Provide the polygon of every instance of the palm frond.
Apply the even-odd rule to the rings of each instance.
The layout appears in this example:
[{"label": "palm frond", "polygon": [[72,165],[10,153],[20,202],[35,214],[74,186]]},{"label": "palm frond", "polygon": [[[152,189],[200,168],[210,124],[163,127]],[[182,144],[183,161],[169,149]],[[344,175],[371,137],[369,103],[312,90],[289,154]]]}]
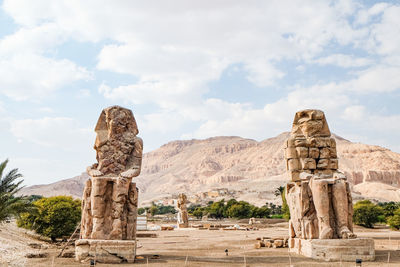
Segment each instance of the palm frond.
[{"label": "palm frond", "polygon": [[8,159],[7,159],[1,163],[0,164],[0,180],[1,180],[3,172],[7,165],[8,161]]}]

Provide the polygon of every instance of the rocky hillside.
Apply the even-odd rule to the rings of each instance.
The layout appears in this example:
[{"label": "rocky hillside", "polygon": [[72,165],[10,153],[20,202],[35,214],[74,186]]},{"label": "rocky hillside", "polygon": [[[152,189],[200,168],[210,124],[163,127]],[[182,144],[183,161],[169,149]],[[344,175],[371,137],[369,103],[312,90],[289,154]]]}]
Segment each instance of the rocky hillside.
[{"label": "rocky hillside", "polygon": [[[147,202],[151,200],[168,199],[180,192],[185,192],[191,201],[205,201],[210,199],[227,198],[233,197],[246,200],[259,205],[269,202],[278,202],[279,198],[274,197],[275,189],[286,182],[285,169],[283,157],[283,143],[290,133],[283,133],[278,136],[259,142],[254,140],[237,137],[215,137],[203,140],[174,141],[164,145],[157,149],[144,155],[142,171],[141,175],[135,179],[140,190],[140,202]],[[355,199],[362,196],[385,201],[389,200],[400,201],[400,154],[378,146],[366,145],[351,142],[335,135],[337,143],[340,169],[345,172],[352,185]],[[86,174],[48,185],[36,186],[25,188],[23,194],[40,194],[47,195],[66,194],[79,197],[82,191],[83,183],[87,178]]]}]

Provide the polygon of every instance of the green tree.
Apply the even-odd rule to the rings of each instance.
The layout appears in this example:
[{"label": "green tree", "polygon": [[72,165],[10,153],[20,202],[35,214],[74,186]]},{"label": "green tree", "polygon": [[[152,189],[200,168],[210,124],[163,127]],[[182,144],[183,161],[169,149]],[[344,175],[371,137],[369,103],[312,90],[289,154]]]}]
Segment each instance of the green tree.
[{"label": "green tree", "polygon": [[167,205],[167,206],[160,204],[162,205],[157,205],[157,210],[156,214],[165,214],[170,213],[175,214],[176,212],[175,208],[173,206]]},{"label": "green tree", "polygon": [[238,203],[239,202],[235,199],[230,199],[226,204],[224,207],[223,216],[224,217],[226,218],[230,216],[227,214],[227,210],[233,205]]},{"label": "green tree", "polygon": [[384,213],[383,215],[387,218],[393,216],[395,211],[400,208],[400,203],[395,202],[391,201],[392,202],[382,202],[378,203],[378,206],[382,207]]},{"label": "green tree", "polygon": [[138,209],[138,214],[141,215],[145,212],[146,209],[142,207]]},{"label": "green tree", "polygon": [[384,212],[382,208],[368,200],[361,200],[363,201],[359,201],[354,205],[354,209],[353,220],[355,224],[369,228],[373,228],[373,225],[379,221],[379,216],[384,214]]},{"label": "green tree", "polygon": [[81,204],[80,200],[75,200],[68,196],[54,196],[56,197],[42,198],[32,203],[36,208],[35,212],[21,214],[21,218],[17,222],[17,226],[29,229],[34,230],[39,234],[49,237],[54,241],[57,238],[71,235],[75,229],[81,217]]},{"label": "green tree", "polygon": [[269,208],[266,206],[259,207],[253,206],[252,207],[252,217],[261,218],[267,218],[269,217],[271,212]]},{"label": "green tree", "polygon": [[240,201],[230,206],[227,210],[227,215],[232,218],[250,218],[252,214],[252,208],[255,207],[251,205],[247,202],[243,201]]},{"label": "green tree", "polygon": [[400,208],[393,212],[393,216],[387,218],[387,221],[389,225],[392,229],[396,229],[399,230],[400,228]]},{"label": "green tree", "polygon": [[225,203],[224,199],[221,200],[216,202],[214,202],[206,208],[210,216],[214,218],[220,219],[224,217],[224,213]]},{"label": "green tree", "polygon": [[149,209],[149,213],[153,216],[156,215],[158,211],[158,207],[156,205],[152,205]]},{"label": "green tree", "polygon": [[197,208],[202,206],[199,204],[192,204],[186,209],[188,210],[188,214],[193,215],[193,213],[196,209]]},{"label": "green tree", "polygon": [[286,187],[284,186],[279,186],[275,191],[275,196],[281,196],[282,202],[282,209],[283,217],[287,220],[291,219],[290,218],[290,212],[288,204],[287,206],[286,195]]},{"label": "green tree", "polygon": [[19,216],[21,213],[31,211],[32,207],[29,200],[25,197],[20,196],[20,197],[14,196],[18,191],[22,189],[21,185],[23,180],[16,181],[23,176],[18,171],[18,169],[13,169],[5,174],[4,172],[6,167],[8,163],[7,159],[0,164],[0,223],[9,218],[13,216]]},{"label": "green tree", "polygon": [[204,214],[204,208],[200,207],[197,207],[192,213],[192,215],[199,219],[201,219]]}]

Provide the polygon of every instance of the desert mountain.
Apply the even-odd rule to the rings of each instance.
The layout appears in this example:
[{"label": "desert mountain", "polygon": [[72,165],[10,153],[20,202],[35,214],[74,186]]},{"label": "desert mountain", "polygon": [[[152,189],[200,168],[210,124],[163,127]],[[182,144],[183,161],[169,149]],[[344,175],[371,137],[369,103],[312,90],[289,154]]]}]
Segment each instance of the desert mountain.
[{"label": "desert mountain", "polygon": [[[274,193],[275,189],[287,181],[283,157],[283,143],[288,137],[289,133],[283,133],[275,137],[260,142],[239,137],[215,137],[202,140],[172,141],[155,150],[144,155],[141,175],[135,179],[140,190],[140,203],[163,199],[167,200],[181,192],[186,193],[192,202],[206,201],[212,199],[236,197],[262,206],[265,202],[279,202],[279,198],[275,197]],[[363,197],[371,198],[383,201],[400,201],[400,154],[378,146],[353,143],[338,136],[334,136],[336,140],[339,159],[339,169],[346,174],[352,186],[355,199]],[[27,194],[56,195],[65,194],[80,197],[82,193],[84,181],[89,177],[84,172],[82,175],[47,185],[38,185],[25,188],[22,193]]]}]

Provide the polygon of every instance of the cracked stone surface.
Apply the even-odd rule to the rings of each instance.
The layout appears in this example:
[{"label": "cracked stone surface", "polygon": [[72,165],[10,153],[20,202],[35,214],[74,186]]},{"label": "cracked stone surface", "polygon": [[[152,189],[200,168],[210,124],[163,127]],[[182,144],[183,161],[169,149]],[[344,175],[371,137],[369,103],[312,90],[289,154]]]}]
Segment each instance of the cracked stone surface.
[{"label": "cracked stone surface", "polygon": [[[84,240],[130,240],[135,241],[136,237],[136,228],[138,197],[138,189],[132,179],[140,174],[141,168],[143,145],[142,140],[137,136],[138,130],[135,119],[131,110],[117,106],[113,106],[103,110],[100,115],[95,129],[96,137],[94,148],[96,151],[97,162],[88,168],[87,171],[90,177],[86,182],[82,198],[82,214],[80,238]],[[105,248],[100,246],[100,248],[106,251],[111,251],[108,257],[123,257],[118,260],[126,261],[125,257],[116,252],[112,252],[111,247]],[[79,252],[82,248],[77,250],[77,259],[81,259],[89,256],[86,252],[83,254]],[[81,246],[79,241],[77,247]],[[93,244],[89,242],[89,247]]]},{"label": "cracked stone surface", "polygon": [[285,157],[287,172],[291,180],[286,187],[286,194],[291,216],[290,225],[290,234],[292,238],[317,239],[347,239],[356,237],[352,231],[352,198],[346,176],[338,170],[338,163],[335,139],[331,135],[324,113],[319,110],[305,110],[296,112],[291,133],[285,145]]}]

